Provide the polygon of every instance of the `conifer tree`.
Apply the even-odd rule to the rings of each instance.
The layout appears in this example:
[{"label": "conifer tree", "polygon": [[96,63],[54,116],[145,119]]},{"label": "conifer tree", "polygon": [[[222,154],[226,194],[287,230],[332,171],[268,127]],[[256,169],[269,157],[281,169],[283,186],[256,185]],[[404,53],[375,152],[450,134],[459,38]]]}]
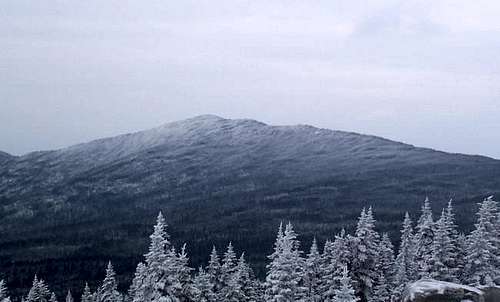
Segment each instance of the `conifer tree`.
[{"label": "conifer tree", "polygon": [[88,284],[89,283],[86,283],[84,289],[84,290],[81,297],[81,302],[93,302],[93,295]]},{"label": "conifer tree", "polygon": [[256,301],[260,298],[258,296],[259,292],[257,288],[256,289],[256,284],[252,277],[253,273],[252,273],[250,268],[247,264],[244,257],[244,253],[243,252],[238,261],[237,266],[228,283],[227,287],[225,287],[223,291],[223,295],[224,301],[244,302],[249,301]]},{"label": "conifer tree", "polygon": [[430,202],[428,198],[426,198],[422,207],[421,215],[417,223],[416,229],[416,233],[414,237],[414,241],[415,252],[414,250],[417,274],[418,278],[431,278],[431,266],[430,262],[432,257],[432,246],[434,235],[434,223],[433,219],[432,210],[430,206]]},{"label": "conifer tree", "polygon": [[380,258],[379,256],[378,270],[383,274],[384,278],[389,284],[393,284],[395,271],[394,264],[395,259],[394,256],[394,247],[387,233],[383,233],[379,248]]},{"label": "conifer tree", "polygon": [[172,260],[173,262],[171,266],[170,273],[170,281],[171,291],[173,295],[174,301],[188,301],[192,298],[193,289],[191,283],[191,273],[192,269],[188,265],[189,260],[187,256],[186,248],[186,244],[184,244],[179,253],[175,254],[175,250],[172,251],[174,256]]},{"label": "conifer tree", "polygon": [[[147,272],[148,271],[146,265],[141,261],[137,266],[133,280],[128,292],[128,295],[130,302],[140,302],[145,300],[144,293],[145,295],[145,288],[147,285],[146,283],[148,279]],[[88,285],[87,284],[85,289],[84,294],[87,289]],[[82,302],[84,302],[83,297],[82,295]],[[89,294],[86,298],[90,297]],[[90,288],[88,291],[90,292]]]},{"label": "conifer tree", "polygon": [[464,279],[468,284],[476,286],[481,285],[493,285],[494,280],[498,274],[498,270],[496,266],[496,256],[498,252],[496,244],[497,237],[495,224],[498,213],[497,204],[491,196],[481,203],[477,214],[478,218],[475,228],[469,235],[467,239],[466,262],[464,271],[465,273]]},{"label": "conifer tree", "polygon": [[242,253],[238,261],[237,269],[237,273],[239,277],[242,288],[244,293],[245,301],[260,301],[262,296],[260,281],[256,279],[253,271],[248,264],[245,259],[245,253]]},{"label": "conifer tree", "polygon": [[214,291],[214,286],[211,280],[211,275],[202,268],[204,267],[200,267],[193,281],[193,293],[194,301],[201,302],[217,302],[217,297]]},{"label": "conifer tree", "polygon": [[108,265],[106,269],[106,275],[104,279],[102,284],[97,293],[97,302],[121,302],[122,300],[121,294],[118,292],[115,272],[111,262],[108,262]]},{"label": "conifer tree", "polygon": [[54,292],[52,292],[49,300],[51,302],[57,302],[57,298]]},{"label": "conifer tree", "polygon": [[466,279],[465,267],[466,263],[467,243],[467,236],[466,236],[462,233],[460,233],[457,237],[458,254],[457,255],[457,277],[460,283],[465,284],[467,283],[465,279]]},{"label": "conifer tree", "polygon": [[300,256],[299,245],[296,235],[290,222],[286,227],[284,234],[279,230],[273,254],[269,256],[272,260],[268,267],[268,273],[266,278],[265,301],[272,302],[297,301],[303,298],[303,290],[301,287],[303,267],[303,263]]},{"label": "conifer tree", "polygon": [[223,286],[227,286],[231,277],[234,273],[236,271],[237,259],[234,249],[231,242],[230,242],[225,253],[224,254],[222,261],[221,270],[221,277],[223,285]]},{"label": "conifer tree", "polygon": [[321,285],[322,284],[321,292],[323,300],[333,299],[334,291],[336,287],[336,265],[335,267],[336,259],[336,255],[333,242],[329,240],[327,240],[324,245],[322,256],[322,262],[323,272],[321,277],[322,279]]},{"label": "conifer tree", "polygon": [[68,302],[74,302],[74,300],[70,290],[68,290],[65,301]]},{"label": "conifer tree", "polygon": [[11,301],[9,296],[8,295],[7,288],[5,284],[4,280],[0,280],[0,302],[9,302]]},{"label": "conifer tree", "polygon": [[390,287],[391,283],[387,281],[383,272],[380,272],[377,277],[375,281],[375,286],[374,284],[373,292],[370,296],[368,300],[370,302],[387,302],[391,301],[391,293],[392,291]]},{"label": "conifer tree", "polygon": [[340,286],[340,277],[341,277],[345,266],[350,265],[351,259],[351,253],[349,245],[349,241],[345,234],[345,230],[343,228],[340,233],[336,235],[333,242],[329,241],[325,243],[323,255],[323,262],[322,291],[323,299],[328,300],[333,298],[334,294],[334,290]]},{"label": "conifer tree", "polygon": [[352,270],[354,278],[355,286],[360,293],[367,299],[369,299],[372,292],[377,275],[377,265],[379,261],[379,246],[380,236],[375,230],[375,222],[371,206],[368,211],[362,210],[357,226],[355,236],[351,238],[351,243],[353,255]]},{"label": "conifer tree", "polygon": [[214,293],[218,293],[221,289],[222,287],[222,283],[221,266],[219,257],[216,249],[215,246],[213,246],[208,265],[207,270],[207,275],[208,273],[210,283],[212,284]]},{"label": "conifer tree", "polygon": [[171,245],[168,234],[166,230],[167,225],[161,212],[157,216],[157,221],[150,239],[151,241],[148,253],[145,256],[145,264],[146,268],[145,277],[140,288],[135,288],[135,296],[133,301],[137,302],[170,301],[175,301],[179,287],[177,283],[174,284],[179,276],[176,270],[179,266],[179,262],[186,261],[183,259],[180,260],[175,250]]},{"label": "conifer tree", "polygon": [[352,281],[349,275],[347,267],[344,267],[341,278],[340,279],[340,286],[339,288],[335,290],[335,292],[334,296],[332,300],[324,300],[327,302],[356,302],[360,299],[355,295],[355,290],[354,290],[352,285]]},{"label": "conifer tree", "polygon": [[32,287],[30,290],[26,299],[27,302],[45,302],[49,301],[51,294],[51,293],[48,288],[48,287],[42,279],[37,279],[39,278],[35,275]]},{"label": "conifer tree", "polygon": [[401,238],[399,250],[398,254],[396,258],[394,267],[395,271],[394,284],[395,289],[394,294],[395,297],[400,297],[404,289],[408,283],[413,281],[416,279],[416,275],[414,263],[414,250],[413,233],[412,222],[408,212],[406,212],[401,231]]},{"label": "conifer tree", "polygon": [[431,278],[438,280],[452,282],[458,282],[457,275],[457,261],[458,251],[456,230],[453,221],[453,216],[450,202],[446,211],[443,209],[440,219],[436,223],[435,232],[431,249],[432,249],[432,255],[430,263],[431,267]]},{"label": "conifer tree", "polygon": [[322,265],[322,258],[318,250],[316,239],[314,238],[313,242],[311,246],[310,251],[305,261],[305,272],[304,285],[306,289],[305,297],[305,301],[316,302],[322,301],[322,296],[321,289],[323,288],[322,283],[322,276],[324,272]]}]

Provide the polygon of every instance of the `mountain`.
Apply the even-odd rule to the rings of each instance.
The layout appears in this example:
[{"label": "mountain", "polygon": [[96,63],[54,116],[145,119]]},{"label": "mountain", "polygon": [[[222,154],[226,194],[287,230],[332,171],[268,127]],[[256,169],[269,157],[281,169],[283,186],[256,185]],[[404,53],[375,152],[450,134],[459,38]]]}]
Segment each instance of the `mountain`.
[{"label": "mountain", "polygon": [[500,192],[500,161],[486,157],[447,153],[417,147],[377,137],[300,125],[296,126],[272,126],[253,120],[233,120],[207,115],[164,125],[153,129],[94,141],[59,150],[36,152],[17,157],[0,153],[0,277],[6,278],[11,288],[27,289],[35,271],[62,293],[69,284],[77,294],[87,279],[93,284],[102,277],[106,263],[110,259],[116,264],[122,286],[126,286],[141,256],[147,249],[148,237],[158,211],[162,210],[167,219],[172,240],[177,244],[187,242],[193,267],[204,263],[214,243],[221,252],[231,239],[237,250],[245,250],[258,274],[262,274],[267,255],[271,252],[277,227],[282,220],[292,220],[305,243],[315,236],[321,241],[332,236],[344,226],[351,230],[362,207],[373,205],[380,230],[389,232],[397,239],[404,211],[410,211],[415,217],[425,196],[434,200],[433,207],[438,211],[451,197],[455,200],[458,221],[463,229],[470,228],[477,203],[485,196]]},{"label": "mountain", "polygon": [[11,155],[7,153],[0,151],[0,163],[8,161],[13,159],[14,157]]}]

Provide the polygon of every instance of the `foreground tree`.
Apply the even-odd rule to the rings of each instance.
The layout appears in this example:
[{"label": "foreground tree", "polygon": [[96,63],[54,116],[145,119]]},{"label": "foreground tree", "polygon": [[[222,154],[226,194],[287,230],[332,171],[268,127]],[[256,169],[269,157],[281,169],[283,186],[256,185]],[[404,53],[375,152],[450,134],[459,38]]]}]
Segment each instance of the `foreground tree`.
[{"label": "foreground tree", "polygon": [[93,302],[94,298],[89,286],[88,283],[86,283],[84,289],[84,290],[81,297],[81,302]]},{"label": "foreground tree", "polygon": [[[137,266],[135,274],[128,292],[128,295],[130,302],[137,302],[144,301],[146,297],[144,297],[147,284],[147,269],[146,265],[141,261]],[[90,296],[86,296],[87,299]],[[83,302],[83,296],[81,301]]]},{"label": "foreground tree", "polygon": [[322,259],[323,263],[322,277],[322,287],[321,291],[323,300],[332,300],[334,295],[334,290],[340,286],[340,278],[342,275],[344,267],[350,265],[351,259],[351,252],[349,249],[349,240],[346,236],[345,230],[343,228],[340,233],[336,235],[333,242],[329,241],[325,243]]},{"label": "foreground tree", "polygon": [[220,260],[216,249],[215,246],[213,246],[208,265],[207,270],[208,277],[212,287],[213,287],[213,291],[215,294],[219,293],[222,288],[222,284],[221,267]]},{"label": "foreground tree", "polygon": [[98,290],[97,295],[97,302],[122,302],[122,296],[118,291],[115,272],[111,262],[109,262],[106,271],[106,275],[101,286]]},{"label": "foreground tree", "polygon": [[335,290],[334,296],[332,300],[324,300],[327,302],[356,302],[360,300],[357,296],[356,298],[355,292],[352,286],[352,281],[349,275],[349,273],[347,267],[344,267],[341,278],[340,279],[340,286],[339,288]]},{"label": "foreground tree", "polygon": [[273,253],[270,257],[272,261],[268,266],[268,273],[266,279],[265,301],[273,302],[298,301],[303,298],[304,289],[301,287],[303,268],[303,261],[300,256],[299,245],[296,235],[290,222],[286,227],[284,234],[280,230],[278,234],[275,245],[275,249]]},{"label": "foreground tree", "polygon": [[5,284],[4,280],[0,280],[0,302],[9,302],[11,301],[9,296],[8,295],[7,288]]},{"label": "foreground tree", "polygon": [[421,211],[421,215],[418,221],[416,228],[416,233],[414,237],[414,250],[416,269],[418,278],[431,278],[431,266],[432,250],[432,246],[434,235],[434,224],[432,212],[429,199],[426,198],[422,207]]},{"label": "foreground tree", "polygon": [[45,302],[49,301],[51,294],[51,293],[46,284],[42,279],[37,279],[39,278],[35,275],[33,283],[28,295],[25,300],[27,302]]},{"label": "foreground tree", "polygon": [[213,302],[217,301],[217,297],[214,291],[214,287],[212,281],[211,283],[211,278],[210,274],[205,271],[201,266],[193,280],[193,295],[194,301],[205,302]]},{"label": "foreground tree", "polygon": [[484,285],[493,285],[496,277],[499,273],[498,268],[495,266],[496,262],[496,256],[498,252],[496,244],[498,236],[495,224],[498,214],[497,203],[490,196],[481,203],[477,214],[478,218],[475,228],[467,238],[467,246],[464,272],[465,272],[464,281],[473,286]]},{"label": "foreground tree", "polygon": [[166,301],[174,301],[174,295],[172,287],[172,282],[173,274],[172,266],[177,264],[175,251],[171,246],[168,233],[166,231],[167,226],[164,218],[161,212],[158,215],[154,230],[150,238],[149,252],[145,256],[145,268],[139,266],[133,282],[135,288],[132,289],[134,295],[133,302],[148,302],[165,300]]},{"label": "foreground tree", "polygon": [[377,265],[379,262],[380,253],[379,248],[380,236],[375,230],[375,221],[371,206],[368,211],[362,210],[356,229],[355,236],[351,238],[351,243],[353,255],[352,260],[352,266],[351,270],[354,277],[355,287],[359,293],[368,299],[372,293],[377,276]]},{"label": "foreground tree", "polygon": [[450,202],[447,210],[443,210],[440,218],[436,223],[435,233],[432,246],[432,256],[430,261],[431,269],[431,278],[438,280],[452,282],[458,282],[457,274],[458,272],[457,262],[458,250],[458,237],[454,223],[451,202]]},{"label": "foreground tree", "polygon": [[414,248],[412,222],[408,212],[406,212],[401,231],[401,240],[398,254],[397,255],[394,266],[395,274],[393,284],[395,288],[394,292],[394,296],[399,299],[404,289],[409,282],[414,281],[416,277],[414,259]]},{"label": "foreground tree", "polygon": [[322,276],[324,272],[322,265],[322,258],[318,250],[316,239],[314,239],[309,252],[305,261],[304,274],[304,285],[306,290],[305,297],[305,301],[315,302],[322,301],[322,295],[321,290],[323,289],[322,282]]},{"label": "foreground tree", "polygon": [[395,260],[394,255],[394,247],[387,233],[382,234],[382,239],[379,246],[379,261],[377,265],[378,269],[382,274],[384,278],[388,283],[393,284],[393,282],[395,271],[394,264]]}]

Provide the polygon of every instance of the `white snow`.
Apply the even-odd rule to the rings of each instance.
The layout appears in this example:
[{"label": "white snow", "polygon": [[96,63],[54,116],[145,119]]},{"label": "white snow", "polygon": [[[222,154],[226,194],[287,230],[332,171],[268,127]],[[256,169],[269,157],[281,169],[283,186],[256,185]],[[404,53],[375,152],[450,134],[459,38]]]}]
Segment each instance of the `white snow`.
[{"label": "white snow", "polygon": [[423,279],[409,285],[407,291],[408,289],[408,293],[406,296],[404,302],[413,301],[416,295],[422,293],[434,293],[443,294],[448,289],[464,289],[464,290],[477,293],[479,295],[483,295],[483,292],[477,288],[455,283],[440,281],[429,279]]}]

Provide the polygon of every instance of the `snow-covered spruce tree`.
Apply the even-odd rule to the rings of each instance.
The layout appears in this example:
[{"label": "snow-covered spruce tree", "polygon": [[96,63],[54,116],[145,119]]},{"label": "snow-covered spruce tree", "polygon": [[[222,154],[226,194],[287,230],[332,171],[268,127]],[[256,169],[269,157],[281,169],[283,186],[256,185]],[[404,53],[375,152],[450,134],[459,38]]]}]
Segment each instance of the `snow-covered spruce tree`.
[{"label": "snow-covered spruce tree", "polygon": [[108,263],[106,270],[106,275],[100,288],[98,289],[96,302],[122,302],[122,297],[117,288],[116,275],[111,262]]},{"label": "snow-covered spruce tree", "polygon": [[495,224],[498,213],[497,204],[491,196],[481,203],[477,214],[478,219],[474,229],[467,238],[466,261],[464,270],[465,274],[464,279],[467,284],[476,286],[481,285],[493,285],[493,281],[498,274],[498,268],[495,266],[496,262],[497,248],[496,243],[497,237]]},{"label": "snow-covered spruce tree", "polygon": [[191,282],[191,273],[192,269],[188,265],[189,259],[187,256],[186,248],[186,244],[184,244],[179,253],[175,255],[175,249],[173,249],[172,254],[174,255],[170,271],[170,277],[171,291],[174,297],[173,301],[181,301],[179,302],[190,301],[192,298],[193,289]]},{"label": "snow-covered spruce tree", "polygon": [[374,281],[373,292],[368,301],[379,302],[383,302],[390,301],[391,294],[394,290],[393,282],[394,280],[394,252],[392,242],[391,242],[387,233],[384,233],[380,242],[379,247],[379,260],[376,266],[378,273]]},{"label": "snow-covered spruce tree", "polygon": [[436,280],[452,282],[458,282],[457,273],[457,266],[458,246],[456,228],[454,225],[452,209],[450,201],[447,210],[443,209],[440,219],[436,223],[435,232],[432,247],[432,256],[430,262],[431,277]]},{"label": "snow-covered spruce tree", "polygon": [[9,302],[11,301],[9,296],[8,295],[7,287],[6,286],[4,280],[0,280],[0,302]]},{"label": "snow-covered spruce tree", "polygon": [[65,302],[74,302],[74,300],[70,290],[68,290],[65,300]]},{"label": "snow-covered spruce tree", "polygon": [[45,302],[49,301],[51,294],[51,293],[46,284],[42,279],[37,279],[39,278],[35,275],[33,283],[28,295],[25,300],[27,302]]},{"label": "snow-covered spruce tree", "polygon": [[329,298],[333,298],[334,290],[337,286],[336,285],[336,267],[334,264],[336,261],[336,255],[334,251],[334,245],[331,240],[327,240],[324,245],[322,256],[321,261],[322,259],[322,265],[323,271],[321,276],[322,280],[321,284],[322,284],[321,292],[323,300],[327,300]]},{"label": "snow-covered spruce tree", "polygon": [[242,287],[243,293],[244,293],[245,301],[260,301],[262,296],[261,285],[260,281],[256,279],[253,271],[248,264],[245,259],[245,255],[243,252],[238,261],[236,273],[238,276],[239,281]]},{"label": "snow-covered spruce tree", "polygon": [[211,280],[211,276],[201,266],[193,280],[193,295],[194,301],[203,302],[217,302],[217,297],[214,291],[214,286]]},{"label": "snow-covered spruce tree", "polygon": [[370,302],[387,302],[391,301],[391,295],[392,291],[391,287],[391,283],[387,281],[383,272],[380,271],[375,281],[375,284],[373,288],[373,291],[368,300]]},{"label": "snow-covered spruce tree", "polygon": [[[141,261],[137,266],[133,280],[131,285],[128,291],[128,301],[130,302],[137,301],[135,302],[144,301],[145,283],[147,279],[147,269],[146,265]],[[84,302],[83,299],[82,295],[82,302]],[[86,290],[88,285],[86,285]],[[89,302],[91,301],[84,301]],[[90,288],[89,291],[90,293]],[[85,290],[84,293],[85,295]]]},{"label": "snow-covered spruce tree", "polygon": [[94,302],[94,298],[89,286],[88,283],[86,283],[81,297],[81,302]]},{"label": "snow-covered spruce tree", "polygon": [[465,284],[467,283],[465,279],[466,278],[465,269],[466,262],[467,242],[467,237],[465,234],[461,233],[457,236],[458,255],[457,256],[457,277],[459,281],[459,283]]},{"label": "snow-covered spruce tree", "polygon": [[[167,280],[169,272],[166,266],[171,263],[171,259],[175,256],[171,254],[171,245],[169,236],[166,230],[167,225],[161,211],[158,215],[154,230],[150,238],[151,241],[148,253],[145,255],[146,267],[147,267],[146,278],[140,292],[136,290],[136,297],[134,298],[134,302],[150,301],[159,301],[165,294],[166,290],[165,288],[168,284]],[[140,301],[140,297],[145,300]]]},{"label": "snow-covered spruce tree", "polygon": [[336,235],[333,242],[329,241],[325,243],[322,259],[323,263],[322,286],[321,292],[324,300],[332,299],[334,294],[334,290],[340,286],[339,280],[340,281],[344,267],[350,265],[351,259],[351,252],[349,249],[349,242],[344,229],[342,229],[340,233]]},{"label": "snow-covered spruce tree", "polygon": [[268,257],[273,261],[267,266],[268,270],[266,279],[264,300],[268,302],[282,302],[301,301],[303,298],[304,291],[301,287],[303,270],[303,260],[300,255],[299,246],[299,242],[290,222],[286,227],[284,233],[279,230],[275,246],[275,251]]},{"label": "snow-covered spruce tree", "polygon": [[224,254],[222,259],[221,272],[221,278],[223,285],[224,286],[228,286],[227,285],[232,277],[232,276],[236,270],[237,264],[237,257],[233,247],[232,243],[230,242],[225,253]]},{"label": "snow-covered spruce tree", "polygon": [[406,212],[401,231],[401,237],[399,249],[395,262],[395,273],[394,284],[397,286],[401,286],[405,287],[407,283],[416,280],[416,275],[414,259],[414,253],[415,249],[414,247],[412,222],[408,212]]},{"label": "snow-covered spruce tree", "polygon": [[322,265],[322,257],[319,253],[317,243],[315,238],[314,238],[309,252],[306,259],[305,258],[304,286],[306,290],[305,297],[305,301],[316,302],[322,301],[322,294],[321,290],[323,289],[322,281],[322,276],[324,272]]},{"label": "snow-covered spruce tree", "polygon": [[325,302],[356,302],[360,299],[355,295],[355,290],[353,289],[352,282],[351,278],[350,278],[347,266],[345,266],[343,270],[342,275],[340,279],[340,286],[337,290],[336,288],[335,291],[333,299],[329,300],[325,300]]},{"label": "snow-covered spruce tree", "polygon": [[253,274],[250,268],[245,261],[244,254],[242,254],[238,261],[236,269],[232,275],[227,285],[223,290],[223,301],[242,302],[259,301],[259,292],[258,285],[253,278]]},{"label": "snow-covered spruce tree", "polygon": [[457,258],[462,252],[460,251],[461,247],[459,240],[459,235],[455,221],[455,216],[453,207],[452,200],[450,200],[446,209],[445,214],[446,223],[445,224],[450,237],[451,245],[449,246],[452,256],[448,258],[447,265],[453,272],[454,276],[451,280],[455,282],[459,282],[460,265],[460,259]]},{"label": "snow-covered spruce tree", "polygon": [[51,302],[58,302],[57,299],[57,298],[54,292],[52,292],[49,300]]},{"label": "snow-covered spruce tree", "polygon": [[145,277],[140,288],[135,288],[134,302],[171,301],[183,301],[187,294],[189,283],[186,272],[191,270],[187,266],[187,256],[184,248],[179,255],[171,245],[169,240],[169,236],[166,231],[166,221],[160,211],[153,233],[150,237],[151,241],[148,253],[145,256],[145,264],[146,268]]},{"label": "snow-covered spruce tree", "polygon": [[430,206],[430,202],[428,198],[426,198],[422,207],[421,215],[417,223],[415,236],[414,237],[414,242],[415,252],[414,250],[417,275],[418,278],[431,278],[431,265],[430,263],[432,255],[432,244],[433,242],[435,225],[433,219],[432,210]]},{"label": "snow-covered spruce tree", "polygon": [[372,208],[370,207],[368,211],[362,210],[356,229],[355,236],[350,238],[350,242],[352,253],[353,253],[352,258],[351,272],[353,276],[353,280],[356,291],[364,296],[368,301],[373,291],[374,284],[377,277],[377,265],[380,257],[379,248],[380,236],[375,230],[375,220],[373,216]]},{"label": "snow-covered spruce tree", "polygon": [[414,260],[415,255],[414,254],[415,249],[414,247],[412,222],[408,212],[406,212],[401,231],[401,237],[399,249],[394,265],[395,274],[393,282],[394,291],[393,292],[393,300],[397,300],[401,297],[402,293],[407,285],[409,283],[416,280],[416,270]]},{"label": "snow-covered spruce tree", "polygon": [[213,247],[210,256],[209,262],[207,268],[207,273],[209,277],[209,280],[213,288],[213,292],[216,294],[220,291],[222,287],[222,283],[221,266],[219,257],[216,249],[214,245]]},{"label": "snow-covered spruce tree", "polygon": [[395,272],[394,261],[395,263],[394,252],[394,247],[387,233],[383,233],[379,248],[380,258],[379,256],[378,270],[383,274],[384,278],[389,284],[393,284]]}]

